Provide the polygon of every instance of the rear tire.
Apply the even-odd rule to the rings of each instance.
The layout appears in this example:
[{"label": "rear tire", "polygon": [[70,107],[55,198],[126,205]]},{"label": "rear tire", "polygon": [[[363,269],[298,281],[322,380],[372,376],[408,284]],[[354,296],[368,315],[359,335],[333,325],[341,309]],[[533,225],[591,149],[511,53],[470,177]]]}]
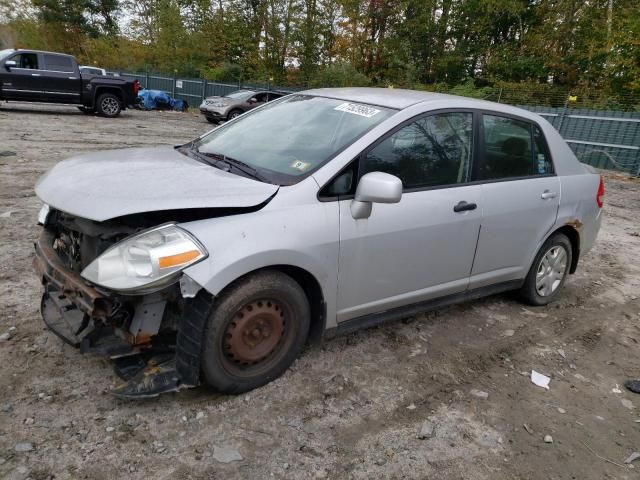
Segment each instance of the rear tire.
[{"label": "rear tire", "polygon": [[306,295],[298,283],[289,276],[277,271],[263,271],[248,276],[231,285],[216,301],[207,322],[203,340],[201,367],[206,383],[223,393],[236,394],[248,391],[264,385],[283,374],[302,350],[308,335],[310,323],[310,308]]},{"label": "rear tire", "polygon": [[518,293],[521,300],[533,306],[542,306],[555,301],[569,273],[572,260],[572,249],[570,241],[565,234],[557,233],[547,239],[538,252],[523,285]]},{"label": "rear tire", "polygon": [[115,94],[111,93],[103,93],[98,96],[96,103],[96,110],[98,114],[104,117],[111,118],[117,117],[120,113],[122,109],[121,101]]}]

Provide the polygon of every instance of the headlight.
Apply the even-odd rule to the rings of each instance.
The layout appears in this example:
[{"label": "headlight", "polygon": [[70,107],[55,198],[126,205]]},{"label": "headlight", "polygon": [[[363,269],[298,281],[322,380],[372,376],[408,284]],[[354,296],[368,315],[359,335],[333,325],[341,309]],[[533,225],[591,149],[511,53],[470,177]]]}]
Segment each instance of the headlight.
[{"label": "headlight", "polygon": [[157,290],[177,280],[181,270],[209,256],[206,249],[186,231],[172,224],[168,224],[148,230],[125,239],[111,247],[98,257],[81,272],[82,277],[97,285],[124,293],[139,293]]}]

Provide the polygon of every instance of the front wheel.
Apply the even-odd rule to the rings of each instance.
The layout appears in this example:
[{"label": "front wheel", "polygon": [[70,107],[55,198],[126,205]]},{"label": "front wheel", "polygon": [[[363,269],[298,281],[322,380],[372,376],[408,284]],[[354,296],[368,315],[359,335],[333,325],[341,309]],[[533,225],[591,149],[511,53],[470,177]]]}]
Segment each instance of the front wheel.
[{"label": "front wheel", "polygon": [[116,117],[120,114],[122,107],[120,100],[115,94],[109,93],[104,93],[98,96],[96,104],[96,110],[99,115],[110,118]]},{"label": "front wheel", "polygon": [[243,113],[241,110],[235,109],[228,114],[228,120],[231,120],[239,116]]},{"label": "front wheel", "polygon": [[564,234],[558,233],[550,237],[539,250],[524,283],[519,292],[521,299],[530,305],[539,306],[548,304],[555,300],[568,275],[572,259],[572,249],[570,241]]},{"label": "front wheel", "polygon": [[243,278],[234,284],[216,300],[213,310],[208,320],[204,335],[202,355],[202,370],[206,383],[224,393],[237,394],[259,387],[282,375],[302,350],[308,334],[310,323],[310,306],[304,291],[296,281],[287,275],[276,271],[263,271]]}]

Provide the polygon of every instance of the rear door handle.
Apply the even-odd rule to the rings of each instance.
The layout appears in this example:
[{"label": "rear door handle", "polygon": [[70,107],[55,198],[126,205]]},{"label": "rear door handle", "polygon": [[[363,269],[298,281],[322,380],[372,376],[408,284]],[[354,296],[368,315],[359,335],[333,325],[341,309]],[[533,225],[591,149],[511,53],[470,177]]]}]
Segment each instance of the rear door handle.
[{"label": "rear door handle", "polygon": [[458,204],[453,207],[453,211],[457,213],[461,212],[474,210],[478,207],[476,203],[468,203],[465,201],[460,201]]},{"label": "rear door handle", "polygon": [[41,75],[37,73],[32,73],[31,76],[36,76],[36,77]]},{"label": "rear door handle", "polygon": [[545,200],[554,198],[558,195],[557,194],[556,192],[551,192],[550,190],[546,190],[541,194],[541,198]]}]

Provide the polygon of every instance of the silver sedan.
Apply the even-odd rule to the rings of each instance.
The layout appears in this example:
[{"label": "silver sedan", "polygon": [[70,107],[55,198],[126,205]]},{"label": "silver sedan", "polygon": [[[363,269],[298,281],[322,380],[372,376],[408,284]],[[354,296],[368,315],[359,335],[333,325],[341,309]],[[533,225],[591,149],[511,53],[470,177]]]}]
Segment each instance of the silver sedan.
[{"label": "silver sedan", "polygon": [[347,88],[311,90],[290,95],[255,109],[178,148],[145,148],[91,153],[59,163],[41,179],[35,190],[45,205],[39,218],[44,230],[36,248],[36,267],[45,287],[41,308],[46,323],[60,336],[84,350],[118,357],[118,370],[127,382],[113,392],[120,397],[144,397],[205,383],[230,394],[257,388],[282,374],[301,351],[306,341],[370,326],[449,304],[514,289],[528,305],[545,305],[561,296],[562,286],[595,241],[601,223],[604,189],[601,177],[579,162],[553,126],[536,114],[510,106],[439,94],[393,89]]}]

